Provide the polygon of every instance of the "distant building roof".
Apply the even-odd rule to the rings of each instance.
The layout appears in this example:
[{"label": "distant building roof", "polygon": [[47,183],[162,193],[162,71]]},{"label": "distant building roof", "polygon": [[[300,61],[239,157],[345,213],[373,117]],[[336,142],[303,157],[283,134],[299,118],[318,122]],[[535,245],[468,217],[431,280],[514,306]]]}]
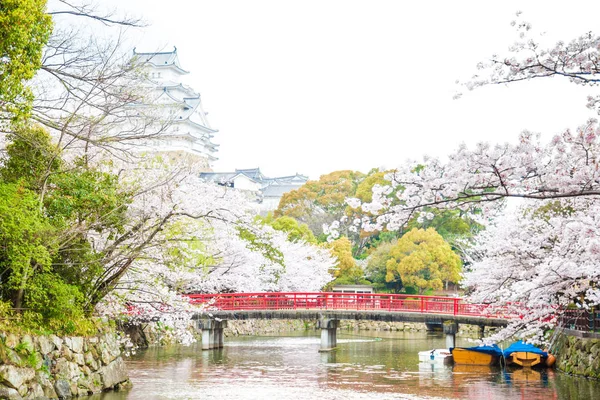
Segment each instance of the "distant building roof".
[{"label": "distant building roof", "polygon": [[260,170],[260,168],[253,168],[251,169],[235,169],[236,173],[241,173],[251,178],[261,182],[270,178],[265,177]]},{"label": "distant building roof", "polygon": [[249,179],[262,185],[261,191],[265,197],[280,197],[287,192],[296,189],[308,181],[308,177],[298,174],[292,176],[274,177],[275,178],[266,177],[260,170],[260,168],[253,168],[251,169],[236,169],[235,172],[219,172],[201,173],[200,176],[202,179],[224,185],[226,184],[230,185],[236,177],[242,175]]},{"label": "distant building roof", "polygon": [[261,189],[264,198],[271,197],[277,197],[277,198],[281,197],[286,193],[297,189],[301,186],[297,185],[270,185]]},{"label": "distant building roof", "polygon": [[136,52],[136,49],[133,50],[134,56],[137,56],[142,61],[150,64],[156,67],[164,67],[173,66],[176,70],[182,74],[186,74],[190,72],[185,70],[181,66],[178,59],[177,52],[177,48],[174,46],[174,50],[170,52]]}]

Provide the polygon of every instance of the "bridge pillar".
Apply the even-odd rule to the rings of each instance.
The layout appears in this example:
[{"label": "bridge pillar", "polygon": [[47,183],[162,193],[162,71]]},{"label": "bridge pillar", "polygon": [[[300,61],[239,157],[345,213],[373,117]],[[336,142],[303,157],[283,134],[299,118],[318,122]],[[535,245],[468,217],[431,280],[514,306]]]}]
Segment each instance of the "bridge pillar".
[{"label": "bridge pillar", "polygon": [[227,326],[227,320],[222,320],[218,321],[213,319],[200,319],[198,323],[198,327],[202,332],[202,350],[208,350],[218,348],[222,348],[224,344],[224,335],[223,331]]},{"label": "bridge pillar", "polygon": [[337,345],[337,331],[339,320],[327,318],[320,318],[317,324],[317,328],[321,328],[321,344],[319,352],[325,352],[332,351]]},{"label": "bridge pillar", "polygon": [[456,340],[455,339],[456,335],[458,331],[458,323],[457,323],[453,321],[444,321],[443,326],[443,331],[446,336],[446,346],[447,348],[451,348],[455,347]]}]

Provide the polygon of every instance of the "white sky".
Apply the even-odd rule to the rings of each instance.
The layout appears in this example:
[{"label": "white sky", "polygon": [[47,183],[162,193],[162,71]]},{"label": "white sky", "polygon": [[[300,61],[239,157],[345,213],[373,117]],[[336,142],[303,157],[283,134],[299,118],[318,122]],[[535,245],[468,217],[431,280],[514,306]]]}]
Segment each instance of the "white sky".
[{"label": "white sky", "polygon": [[470,144],[483,140],[496,142],[515,141],[519,132],[524,129],[541,132],[547,137],[569,127],[574,128],[596,114],[585,108],[586,95],[592,91],[558,80],[542,80],[505,86],[489,87],[467,93],[459,101],[451,98],[458,89],[455,80],[467,80],[475,71],[475,64],[494,53],[503,54],[516,37],[510,23],[518,9],[552,43],[559,39],[568,40],[596,28],[600,7],[599,1],[578,2],[577,7],[550,1],[429,1],[229,0],[106,0],[102,3],[115,4],[121,11],[141,16],[152,25],[140,31],[128,31],[138,51],[170,50],[176,45],[182,66],[190,72],[186,82],[200,92],[212,126],[219,130],[214,140],[221,145],[215,170],[222,171],[259,166],[269,176],[303,173],[315,179],[322,174],[343,169],[367,171],[374,167],[393,167],[408,158],[419,159],[424,155],[443,156],[456,148],[461,141]]}]

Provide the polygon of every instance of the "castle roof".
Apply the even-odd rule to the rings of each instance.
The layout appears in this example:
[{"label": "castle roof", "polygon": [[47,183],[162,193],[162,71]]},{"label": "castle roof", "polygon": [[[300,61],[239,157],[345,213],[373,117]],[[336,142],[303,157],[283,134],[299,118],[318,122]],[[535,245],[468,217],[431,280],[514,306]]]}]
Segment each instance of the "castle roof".
[{"label": "castle roof", "polygon": [[221,184],[230,183],[234,181],[237,177],[242,175],[251,180],[262,185],[261,191],[267,196],[277,196],[288,191],[296,189],[305,183],[309,179],[305,175],[298,174],[291,176],[287,176],[270,178],[263,175],[259,168],[254,168],[250,169],[235,169],[235,172],[220,172],[201,173],[200,176],[203,179]]},{"label": "castle roof", "polygon": [[190,72],[183,69],[180,64],[178,59],[177,52],[177,48],[174,46],[174,50],[170,52],[136,52],[135,47],[133,50],[134,56],[138,57],[141,62],[147,63],[155,67],[160,68],[171,68],[181,74],[187,74]]}]

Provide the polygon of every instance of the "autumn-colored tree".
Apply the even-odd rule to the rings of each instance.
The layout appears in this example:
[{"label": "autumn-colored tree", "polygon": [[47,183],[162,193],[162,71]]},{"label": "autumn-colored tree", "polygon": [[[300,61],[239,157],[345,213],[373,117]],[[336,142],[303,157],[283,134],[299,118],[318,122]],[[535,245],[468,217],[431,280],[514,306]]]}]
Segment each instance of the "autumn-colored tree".
[{"label": "autumn-colored tree", "polygon": [[333,276],[336,278],[328,287],[338,284],[365,284],[370,283],[364,279],[364,273],[361,267],[357,265],[356,261],[352,255],[352,242],[346,237],[342,237],[338,239],[326,245],[326,246],[330,248],[332,255],[337,258],[337,263],[333,272]]},{"label": "autumn-colored tree", "polygon": [[461,260],[459,256],[453,252],[449,244],[432,227],[426,230],[420,229],[413,229],[404,235],[390,251],[391,258],[386,262],[386,281],[391,282],[400,278],[404,286],[411,286],[417,288],[421,294],[427,289],[442,290],[444,281],[456,283],[460,280]]},{"label": "autumn-colored tree", "polygon": [[288,216],[308,225],[314,234],[318,236],[323,233],[322,226],[340,218],[344,215],[346,207],[345,198],[354,196],[358,185],[365,177],[364,173],[346,170],[336,171],[326,175],[322,175],[318,181],[309,181],[298,189],[284,194],[275,213],[275,217]]}]

